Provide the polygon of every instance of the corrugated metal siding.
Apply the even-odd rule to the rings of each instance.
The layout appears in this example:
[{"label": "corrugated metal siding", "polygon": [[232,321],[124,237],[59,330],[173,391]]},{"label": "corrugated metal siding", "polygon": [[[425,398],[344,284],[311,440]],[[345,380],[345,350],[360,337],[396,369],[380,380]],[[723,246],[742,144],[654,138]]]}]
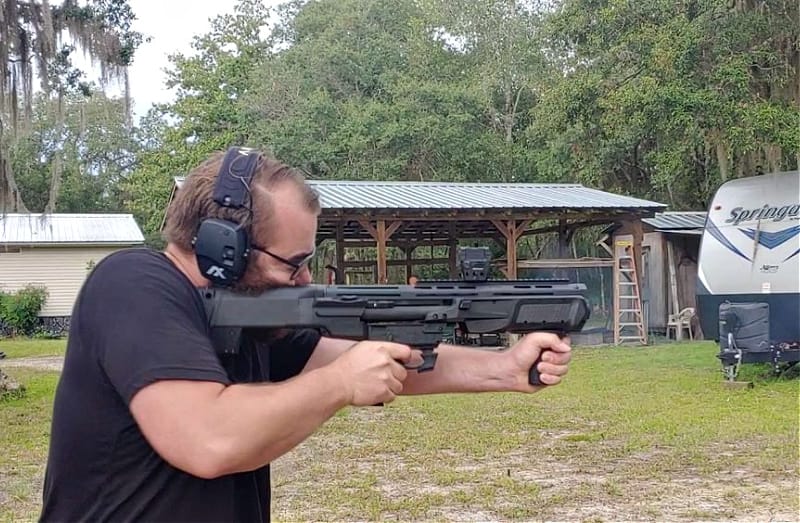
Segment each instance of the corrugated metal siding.
[{"label": "corrugated metal siding", "polygon": [[45,287],[48,291],[48,297],[40,316],[69,316],[81,286],[89,272],[90,264],[95,264],[105,257],[118,249],[111,247],[21,247],[17,253],[0,250],[0,290],[7,292],[14,292],[29,284]]},{"label": "corrugated metal siding", "polygon": [[0,245],[49,244],[93,244],[140,245],[144,243],[144,237],[132,214],[6,214],[0,216]]},{"label": "corrugated metal siding", "polygon": [[[319,192],[323,209],[462,209],[517,208],[539,209],[546,208],[614,208],[659,210],[664,208],[665,204],[615,194],[588,188],[578,184],[540,184],[409,182],[398,182],[309,180],[309,184]],[[179,188],[184,178],[176,176],[175,183]]]},{"label": "corrugated metal siding", "polygon": [[662,213],[656,213],[654,217],[641,220],[654,228],[663,230],[672,229],[680,229],[684,230],[697,229],[704,229],[707,212],[664,212]]}]

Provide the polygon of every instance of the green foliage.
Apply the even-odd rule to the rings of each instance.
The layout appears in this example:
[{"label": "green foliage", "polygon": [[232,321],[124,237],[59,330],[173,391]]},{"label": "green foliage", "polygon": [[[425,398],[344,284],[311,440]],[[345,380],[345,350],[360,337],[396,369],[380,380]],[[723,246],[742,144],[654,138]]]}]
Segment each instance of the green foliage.
[{"label": "green foliage", "polygon": [[124,198],[122,182],[136,164],[139,148],[139,132],[129,127],[126,121],[124,100],[106,97],[101,91],[94,91],[90,97],[76,94],[67,95],[61,103],[41,94],[34,99],[32,119],[27,132],[10,147],[11,164],[28,209],[33,212],[42,212],[47,206],[53,173],[60,170],[60,185],[55,211],[76,213],[109,212],[121,210]]},{"label": "green foliage", "polygon": [[674,209],[705,208],[714,189],[727,178],[796,167],[800,124],[797,85],[800,71],[786,45],[799,39],[797,4],[772,2],[755,5],[714,0],[679,3],[656,0],[628,3],[587,0],[566,0],[547,22],[548,35],[567,74],[553,81],[534,110],[535,124],[528,130],[532,145],[543,142],[550,153],[537,156],[557,171],[559,163],[575,170],[579,180],[613,191],[627,192],[670,203]]},{"label": "green foliage", "polygon": [[[268,144],[278,156],[295,165],[301,166],[315,178],[477,181],[524,181],[532,178],[526,150],[516,141],[531,99],[529,88],[518,62],[537,63],[536,54],[523,53],[520,48],[495,50],[474,46],[487,54],[502,53],[491,70],[484,56],[452,44],[464,39],[454,31],[466,31],[463,20],[450,9],[439,16],[441,5],[435,2],[350,1],[340,2],[309,2],[284,23],[287,49],[273,55],[260,72],[262,77],[244,102],[256,114],[256,141]],[[504,20],[500,18],[475,39],[479,43],[494,42]],[[478,18],[491,11],[493,3],[487,2],[470,10]],[[519,84],[505,84],[505,78],[523,78]],[[504,60],[513,54],[519,61]]]},{"label": "green foliage", "polygon": [[47,290],[43,288],[29,285],[14,293],[0,293],[0,323],[8,327],[13,335],[30,335],[35,332],[38,324],[38,315],[47,297]]},{"label": "green foliage", "polygon": [[[46,199],[57,150],[65,171],[58,210],[121,209],[133,213],[155,246],[175,176],[184,176],[212,152],[234,145],[259,146],[307,172],[311,178],[449,181],[581,182],[591,187],[666,202],[673,209],[703,209],[720,183],[729,178],[796,167],[800,144],[800,112],[796,44],[800,40],[797,4],[773,1],[759,3],[713,0],[620,2],[613,0],[563,0],[552,5],[526,0],[296,0],[269,10],[262,0],[238,0],[232,13],[213,19],[210,32],[194,37],[191,54],[173,54],[167,84],[177,92],[175,102],[154,108],[138,129],[126,134],[115,117],[96,117],[80,133],[68,108],[63,133],[45,105],[38,108],[35,136],[19,143],[12,158],[23,188],[38,209]],[[100,100],[96,109],[65,101],[88,115],[113,102]],[[115,166],[110,151],[122,151]]]},{"label": "green foliage", "polygon": [[237,5],[236,14],[220,16],[213,20],[211,32],[194,38],[192,45],[195,55],[176,54],[170,57],[173,67],[168,73],[167,86],[176,89],[176,100],[173,104],[155,107],[142,122],[142,150],[139,154],[137,168],[123,183],[126,208],[132,212],[153,245],[159,242],[157,237],[175,177],[184,176],[211,153],[235,145],[249,145],[254,124],[242,107],[241,99],[254,85],[256,71],[269,54],[269,44],[261,38],[262,31],[267,27],[270,11],[260,0],[241,0]]},{"label": "green foliage", "polygon": [[[56,211],[62,177],[62,156],[70,157],[70,153],[64,150],[72,141],[65,123],[65,106],[71,99],[90,96],[100,88],[86,78],[86,73],[73,64],[74,51],[81,51],[93,66],[99,65],[103,89],[111,79],[124,80],[126,105],[118,112],[127,120],[130,115],[127,68],[132,62],[134,52],[144,39],[142,34],[132,29],[134,14],[127,0],[107,0],[65,1],[53,3],[7,0],[0,9],[0,54],[4,61],[0,90],[0,210],[24,212],[30,210],[23,200],[29,197],[39,201],[46,194],[44,209],[48,212]],[[26,161],[31,161],[33,171],[46,164],[50,164],[43,180],[35,178],[33,189],[17,183],[14,167],[27,166]],[[28,137],[34,116],[33,105],[47,106],[51,123],[44,132],[48,137]],[[37,149],[39,142],[49,142],[47,147]],[[40,156],[21,154],[30,151],[40,152]],[[37,201],[30,208],[41,208],[41,202]],[[90,149],[83,149],[81,154],[90,154]],[[33,139],[33,144],[20,143]]]}]

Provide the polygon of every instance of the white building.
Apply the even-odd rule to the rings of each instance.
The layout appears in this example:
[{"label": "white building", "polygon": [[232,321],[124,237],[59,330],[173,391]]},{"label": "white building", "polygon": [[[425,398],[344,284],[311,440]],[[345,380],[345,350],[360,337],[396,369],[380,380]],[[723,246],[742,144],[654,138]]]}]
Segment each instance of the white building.
[{"label": "white building", "polygon": [[144,244],[144,236],[131,214],[0,214],[0,292],[15,292],[29,284],[45,287],[49,295],[39,316],[54,318],[68,317],[84,280],[94,265],[106,256],[119,249]]}]

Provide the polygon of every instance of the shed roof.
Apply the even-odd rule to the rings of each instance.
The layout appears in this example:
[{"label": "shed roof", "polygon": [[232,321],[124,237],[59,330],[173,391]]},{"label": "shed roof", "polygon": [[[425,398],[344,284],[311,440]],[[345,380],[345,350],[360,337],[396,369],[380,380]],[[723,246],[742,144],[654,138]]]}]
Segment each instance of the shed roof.
[{"label": "shed roof", "polygon": [[[666,208],[664,204],[592,189],[579,184],[493,183],[417,182],[397,181],[354,181],[310,180],[307,182],[319,192],[323,209],[344,211],[373,210],[393,211],[400,210],[445,210],[449,211],[499,209],[570,209],[575,210],[598,209],[622,209],[654,212]],[[183,183],[184,177],[174,179],[178,188]]]},{"label": "shed roof", "polygon": [[59,245],[63,244],[78,245],[82,244],[105,245],[136,245],[144,243],[144,237],[132,214],[45,214],[31,213],[29,214],[8,214],[0,215],[0,245]]},{"label": "shed roof", "polygon": [[683,212],[669,212],[657,213],[653,218],[644,218],[642,221],[656,229],[664,231],[673,230],[681,230],[704,229],[707,213],[705,212],[685,211]]}]

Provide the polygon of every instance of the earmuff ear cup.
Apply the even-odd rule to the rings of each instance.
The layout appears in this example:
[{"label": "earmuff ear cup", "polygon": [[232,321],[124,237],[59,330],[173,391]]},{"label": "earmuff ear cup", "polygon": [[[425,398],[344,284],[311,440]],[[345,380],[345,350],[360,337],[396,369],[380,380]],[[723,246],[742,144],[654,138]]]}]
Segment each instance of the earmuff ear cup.
[{"label": "earmuff ear cup", "polygon": [[[236,283],[245,273],[250,249],[249,239],[246,227],[233,221],[220,219],[204,219],[192,243],[201,273],[216,286],[229,287]],[[232,146],[226,153],[217,176],[212,197],[213,201],[223,208],[236,209],[247,208],[250,200],[250,183],[257,169],[261,157],[259,152],[253,149]]]},{"label": "earmuff ear cup", "polygon": [[245,227],[230,221],[218,219],[206,219],[201,224],[194,242],[194,248],[199,268],[204,277],[211,281],[215,285],[225,287],[232,286],[244,275],[250,250],[248,237]]}]

